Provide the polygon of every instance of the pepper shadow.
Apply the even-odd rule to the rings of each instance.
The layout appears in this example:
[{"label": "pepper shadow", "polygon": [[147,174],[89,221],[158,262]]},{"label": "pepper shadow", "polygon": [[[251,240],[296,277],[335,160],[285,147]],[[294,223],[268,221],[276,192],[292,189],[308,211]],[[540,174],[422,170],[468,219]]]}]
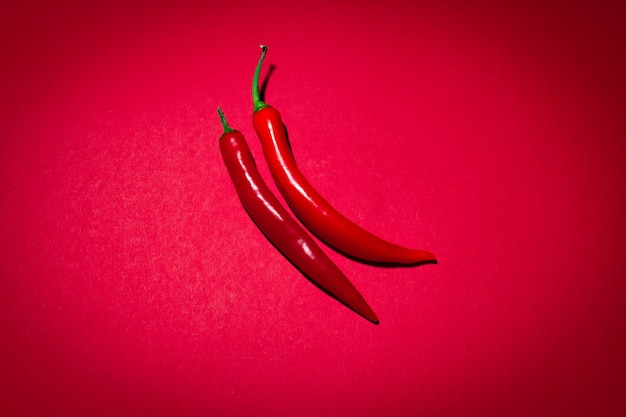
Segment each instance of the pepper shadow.
[{"label": "pepper shadow", "polygon": [[270,78],[274,72],[276,68],[274,64],[270,65],[267,73],[263,79],[259,89],[259,96],[261,100],[261,101],[265,101],[265,95],[268,82]]},{"label": "pepper shadow", "polygon": [[328,243],[307,228],[308,230],[328,247],[337,253],[355,262],[375,267],[382,268],[411,268],[429,264],[438,264],[438,260],[428,260],[411,263],[404,263],[379,262],[362,259],[346,253]]}]

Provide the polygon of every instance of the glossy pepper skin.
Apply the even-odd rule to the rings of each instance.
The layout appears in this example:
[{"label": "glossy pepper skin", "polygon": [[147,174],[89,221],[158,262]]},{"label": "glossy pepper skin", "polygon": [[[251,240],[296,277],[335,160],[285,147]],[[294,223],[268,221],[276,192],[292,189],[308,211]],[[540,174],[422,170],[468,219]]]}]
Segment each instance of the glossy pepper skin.
[{"label": "glossy pepper skin", "polygon": [[262,46],[263,50],[254,75],[252,88],[254,107],[253,124],[262,145],[264,156],[268,164],[275,183],[292,210],[304,225],[313,233],[328,245],[345,254],[361,260],[376,263],[409,265],[424,263],[437,263],[435,256],[430,252],[407,248],[387,241],[362,228],[340,213],[317,192],[298,168],[294,160],[280,113],[274,108],[261,101],[259,94],[258,81],[263,60],[267,50],[267,46]]},{"label": "glossy pepper skin", "polygon": [[240,201],[253,221],[274,246],[304,274],[317,285],[356,312],[375,324],[380,323],[377,316],[363,297],[343,273],[322,250],[318,245],[281,204],[261,177],[249,148],[242,134],[229,127],[220,109],[218,109],[225,131],[219,140],[221,154]]}]

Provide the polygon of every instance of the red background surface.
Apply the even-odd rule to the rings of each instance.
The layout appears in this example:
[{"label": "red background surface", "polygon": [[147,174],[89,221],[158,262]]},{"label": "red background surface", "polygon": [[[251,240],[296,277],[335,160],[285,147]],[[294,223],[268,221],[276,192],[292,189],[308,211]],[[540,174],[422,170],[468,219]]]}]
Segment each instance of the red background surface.
[{"label": "red background surface", "polygon": [[[603,1],[577,5],[567,2],[377,2],[321,2],[175,2],[167,3],[15,2],[1,6],[1,103],[0,414],[9,416],[160,415],[264,416],[499,415],[517,416],[626,415],[625,218],[626,63],[623,8]],[[261,43],[271,45],[266,63],[276,66],[267,83],[266,101],[282,111],[299,165],[319,191],[349,217],[390,240],[435,252],[441,263],[414,268],[379,268],[357,263],[326,250],[370,302],[382,321],[376,327],[317,290],[273,249],[241,208],[222,162],[216,140],[222,134],[215,107],[222,106],[232,126],[245,133],[263,175],[270,178],[251,125],[250,81]]]}]

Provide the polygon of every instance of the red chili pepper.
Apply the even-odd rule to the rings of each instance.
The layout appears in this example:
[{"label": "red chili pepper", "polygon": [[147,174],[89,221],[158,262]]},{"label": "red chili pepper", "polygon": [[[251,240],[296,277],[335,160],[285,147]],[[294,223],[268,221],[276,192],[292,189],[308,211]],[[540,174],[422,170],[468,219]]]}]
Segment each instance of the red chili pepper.
[{"label": "red chili pepper", "polygon": [[261,101],[259,93],[259,77],[262,64],[267,51],[267,46],[262,46],[262,53],[257,65],[252,84],[254,109],[253,122],[256,132],[260,139],[264,154],[277,187],[295,214],[310,231],[330,246],[350,256],[363,260],[378,263],[402,264],[437,263],[436,258],[432,253],[403,247],[380,238],[360,227],[333,208],[312,186],[298,168],[294,160],[280,113],[276,109]]},{"label": "red chili pepper", "polygon": [[356,312],[375,324],[379,323],[377,316],[362,296],[342,272],[322,250],[309,234],[305,231],[280,203],[277,198],[270,190],[258,171],[252,155],[244,138],[240,132],[229,127],[221,109],[217,109],[225,130],[219,141],[222,157],[243,206],[257,226],[282,254],[317,285]]}]

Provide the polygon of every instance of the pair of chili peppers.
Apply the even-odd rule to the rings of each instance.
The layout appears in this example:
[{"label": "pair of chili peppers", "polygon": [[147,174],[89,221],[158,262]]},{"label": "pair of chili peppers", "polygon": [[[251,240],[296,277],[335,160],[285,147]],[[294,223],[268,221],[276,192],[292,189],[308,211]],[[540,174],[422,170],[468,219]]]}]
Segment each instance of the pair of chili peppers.
[{"label": "pair of chili peppers", "polygon": [[[359,260],[373,263],[410,265],[437,262],[435,256],[429,252],[407,248],[387,241],[365,230],[334,209],[313,187],[299,170],[295,162],[287,138],[286,130],[279,112],[262,101],[259,94],[259,76],[268,46],[262,46],[262,53],[254,73],[252,91],[254,108],[253,125],[262,145],[263,152],[276,185],[291,209],[302,223],[321,240],[338,251]],[[373,323],[378,324],[379,319],[363,297],[314,240],[280,203],[264,181],[257,169],[252,155],[242,134],[230,128],[222,112],[218,109],[224,130],[219,142],[222,156],[237,193],[244,207],[254,222],[279,251],[316,284],[347,306]]]}]

